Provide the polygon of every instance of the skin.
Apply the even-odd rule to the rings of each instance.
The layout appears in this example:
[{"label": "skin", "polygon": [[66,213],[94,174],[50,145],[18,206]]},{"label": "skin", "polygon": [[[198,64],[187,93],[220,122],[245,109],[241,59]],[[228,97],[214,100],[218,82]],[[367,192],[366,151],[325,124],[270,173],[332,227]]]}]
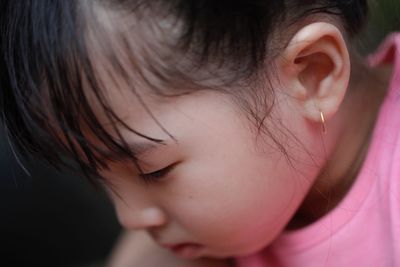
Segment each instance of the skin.
[{"label": "skin", "polygon": [[[112,163],[103,173],[112,189],[108,190],[115,207],[119,221],[128,231],[141,231],[150,236],[155,244],[197,243],[202,247],[188,266],[214,266],[210,263],[200,265],[198,258],[203,257],[220,259],[251,254],[267,246],[286,228],[299,228],[314,222],[335,206],[328,206],[324,194],[333,192],[331,200],[336,204],[344,197],[354,178],[347,175],[356,159],[361,162],[366,153],[360,153],[360,147],[365,146],[369,131],[384,94],[383,90],[375,90],[376,94],[359,94],[357,88],[349,88],[350,74],[350,59],[343,36],[335,25],[323,22],[316,22],[305,26],[297,31],[279,57],[275,59],[279,81],[274,86],[277,98],[270,116],[280,119],[292,135],[286,136],[267,120],[267,126],[277,138],[279,143],[284,144],[292,160],[288,161],[268,135],[257,138],[245,114],[228,96],[212,91],[204,91],[166,100],[149,93],[149,89],[139,87],[139,93],[159,122],[171,135],[167,134],[141,106],[136,97],[127,90],[115,90],[110,87],[111,105],[114,110],[125,122],[146,135],[167,141],[165,145],[150,150],[139,157],[140,165],[144,173],[150,173],[173,165],[172,169],[158,181],[148,184],[141,179],[135,166],[127,162]],[[122,246],[117,249],[109,266],[121,267],[126,265],[118,262],[134,262],[138,259]],[[131,132],[121,129],[124,139],[129,143],[147,142]],[[365,88],[379,86],[385,88],[383,84],[372,78],[356,85]],[[362,104],[369,100],[372,108],[370,116],[363,118]],[[321,111],[324,116],[328,134],[322,134]],[[159,262],[170,262],[174,255],[159,258]],[[345,182],[346,186],[336,193],[337,185]],[[157,251],[156,246],[148,245],[150,251]],[[357,132],[347,130],[349,125],[356,128]],[[139,241],[124,242],[132,244]]]},{"label": "skin", "polygon": [[[166,177],[149,185],[140,181],[136,170],[123,163],[114,165],[106,175],[119,195],[113,197],[118,217],[123,226],[128,229],[138,229],[147,228],[158,244],[173,244],[190,242],[199,243],[205,246],[204,252],[199,256],[225,257],[250,253],[261,248],[267,243],[271,242],[282,230],[310,186],[310,181],[301,175],[307,176],[312,172],[304,166],[296,166],[306,172],[299,176],[275,147],[265,145],[268,153],[258,152],[254,142],[254,137],[245,123],[245,118],[240,119],[238,112],[218,94],[208,92],[201,95],[185,97],[163,107],[159,105],[149,106],[159,120],[179,142],[171,141],[160,149],[154,149],[141,158],[143,171],[149,173],[176,164]],[[146,126],[149,117],[135,110],[138,119],[126,119],[144,132],[165,140],[167,136],[159,131],[159,135],[155,135],[156,127]],[[127,133],[125,138],[129,143],[140,142],[134,134]]]}]

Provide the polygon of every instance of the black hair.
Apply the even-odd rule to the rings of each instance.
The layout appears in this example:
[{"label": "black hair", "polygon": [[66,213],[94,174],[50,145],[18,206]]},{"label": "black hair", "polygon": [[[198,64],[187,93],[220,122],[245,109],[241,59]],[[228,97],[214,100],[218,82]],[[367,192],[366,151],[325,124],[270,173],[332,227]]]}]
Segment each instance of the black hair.
[{"label": "black hair", "polygon": [[[118,134],[118,125],[125,127],[139,135],[155,142],[164,142],[141,134],[134,126],[126,125],[111,109],[104,94],[104,88],[97,72],[92,46],[98,47],[98,51],[102,51],[110,66],[118,76],[109,73],[110,78],[123,78],[129,83],[134,83],[132,76],[115,51],[119,49],[128,58],[136,78],[147,83],[157,94],[167,97],[184,93],[178,91],[182,84],[191,90],[202,89],[222,90],[226,93],[240,95],[239,102],[244,100],[243,95],[253,94],[255,99],[263,99],[251,86],[258,76],[258,70],[265,66],[266,59],[271,58],[279,47],[274,44],[274,36],[281,35],[287,27],[316,14],[328,15],[336,19],[350,37],[359,32],[367,16],[367,0],[217,0],[95,0],[91,1],[63,0],[1,0],[0,5],[0,109],[1,119],[9,137],[23,155],[33,154],[57,166],[67,164],[65,158],[70,158],[77,162],[88,177],[97,177],[99,168],[107,167],[107,161],[114,159],[88,140],[84,134],[83,125],[114,154],[136,160],[135,153]],[[115,137],[103,128],[89,102],[87,95],[88,90],[92,93],[106,115],[114,124]],[[114,24],[136,22],[115,34],[115,27],[107,27],[101,14],[102,10],[115,15]],[[248,109],[260,125],[267,115]],[[235,82],[241,84],[241,90],[233,90]],[[177,90],[171,94],[163,89],[168,88]],[[107,34],[114,34],[112,38],[107,38]],[[145,38],[153,35],[152,41]],[[140,98],[134,87],[133,92]]]}]

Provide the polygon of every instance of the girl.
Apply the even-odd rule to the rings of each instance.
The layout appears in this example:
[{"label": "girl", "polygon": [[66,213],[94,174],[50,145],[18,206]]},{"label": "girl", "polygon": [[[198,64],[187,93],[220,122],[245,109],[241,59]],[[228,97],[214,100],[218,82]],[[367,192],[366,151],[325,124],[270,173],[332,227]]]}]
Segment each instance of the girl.
[{"label": "girl", "polygon": [[77,164],[89,180],[105,187],[114,203],[118,219],[125,228],[136,233],[125,238],[109,266],[236,266],[251,267],[274,266],[400,266],[400,196],[399,167],[395,164],[400,158],[398,103],[399,88],[398,49],[400,39],[396,34],[390,37],[379,52],[366,61],[351,46],[352,39],[364,23],[367,11],[366,0],[207,1],[168,0],[19,1],[1,1],[1,82],[0,107],[3,123],[10,137],[23,153],[36,155],[57,166]]}]

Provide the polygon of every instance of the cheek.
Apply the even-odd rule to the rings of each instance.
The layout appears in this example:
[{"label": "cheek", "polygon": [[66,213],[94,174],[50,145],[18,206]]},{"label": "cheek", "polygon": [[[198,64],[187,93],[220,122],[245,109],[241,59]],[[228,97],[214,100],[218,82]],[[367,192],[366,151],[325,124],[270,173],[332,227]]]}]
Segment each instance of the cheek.
[{"label": "cheek", "polygon": [[[234,251],[241,251],[245,253],[259,249],[272,241],[281,231],[295,211],[307,191],[309,184],[296,174],[295,170],[288,164],[284,158],[277,155],[269,158],[242,153],[243,157],[225,157],[223,162],[215,161],[187,166],[187,171],[195,175],[181,181],[179,186],[186,195],[185,199],[176,210],[176,216],[183,227],[214,247]],[[202,169],[201,166],[208,166]]]}]

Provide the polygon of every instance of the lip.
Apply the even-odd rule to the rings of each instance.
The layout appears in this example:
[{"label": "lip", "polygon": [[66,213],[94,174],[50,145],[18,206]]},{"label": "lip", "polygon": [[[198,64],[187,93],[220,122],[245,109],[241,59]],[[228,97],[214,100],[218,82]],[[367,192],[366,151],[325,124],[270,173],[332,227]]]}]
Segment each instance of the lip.
[{"label": "lip", "polygon": [[199,256],[202,250],[203,246],[195,243],[181,243],[177,244],[162,244],[161,246],[170,250],[174,253],[183,258],[190,259],[195,258]]}]

